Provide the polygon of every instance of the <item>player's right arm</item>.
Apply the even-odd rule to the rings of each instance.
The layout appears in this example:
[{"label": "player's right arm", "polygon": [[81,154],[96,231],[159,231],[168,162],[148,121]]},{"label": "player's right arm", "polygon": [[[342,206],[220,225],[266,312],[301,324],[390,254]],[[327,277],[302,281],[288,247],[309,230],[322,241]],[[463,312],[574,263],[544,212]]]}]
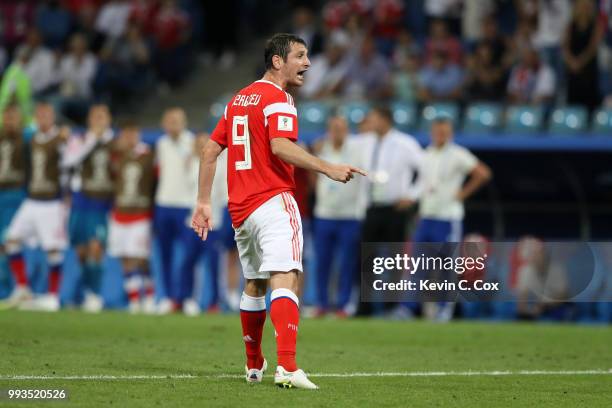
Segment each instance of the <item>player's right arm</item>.
[{"label": "player's right arm", "polygon": [[353,166],[344,164],[333,164],[323,160],[309,153],[291,140],[283,137],[275,137],[270,140],[272,153],[284,161],[295,166],[308,170],[315,171],[323,174],[333,180],[345,183],[352,179],[356,173],[366,176],[367,175],[365,171]]},{"label": "player's right arm", "polygon": [[217,159],[223,150],[227,145],[227,138],[225,126],[225,114],[220,120],[212,134],[200,153],[200,161],[198,183],[198,193],[196,205],[193,213],[191,225],[194,230],[202,240],[206,240],[208,232],[212,227],[211,192],[216,169]]}]

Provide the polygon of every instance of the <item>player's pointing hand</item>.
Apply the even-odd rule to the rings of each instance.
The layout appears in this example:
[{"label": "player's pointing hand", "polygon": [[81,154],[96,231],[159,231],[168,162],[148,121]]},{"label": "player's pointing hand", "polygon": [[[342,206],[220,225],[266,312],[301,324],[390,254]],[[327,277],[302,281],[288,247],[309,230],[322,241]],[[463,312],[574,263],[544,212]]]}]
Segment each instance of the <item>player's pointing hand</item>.
[{"label": "player's pointing hand", "polygon": [[207,238],[208,232],[212,227],[212,219],[211,214],[212,212],[210,204],[198,202],[195,209],[192,217],[191,226],[192,228],[201,239],[205,241]]},{"label": "player's pointing hand", "polygon": [[353,166],[342,164],[330,164],[328,168],[324,174],[331,179],[337,181],[344,183],[349,181],[354,178],[355,173],[365,176],[368,174],[365,171]]}]

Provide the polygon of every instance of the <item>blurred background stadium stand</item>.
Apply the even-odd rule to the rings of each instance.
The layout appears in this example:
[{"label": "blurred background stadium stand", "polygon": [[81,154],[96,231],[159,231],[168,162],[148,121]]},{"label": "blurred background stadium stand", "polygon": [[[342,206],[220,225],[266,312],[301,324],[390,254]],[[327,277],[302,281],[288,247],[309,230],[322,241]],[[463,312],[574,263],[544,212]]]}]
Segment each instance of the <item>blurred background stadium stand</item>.
[{"label": "blurred background stadium stand", "polygon": [[[391,105],[396,126],[426,145],[428,124],[438,111],[451,116],[457,130],[456,141],[473,151],[494,170],[495,180],[468,202],[464,231],[481,233],[493,240],[507,240],[529,235],[556,240],[610,240],[612,236],[612,170],[609,163],[612,150],[612,1],[606,0],[367,0],[296,1],[231,0],[204,2],[192,0],[96,0],[34,1],[0,1],[0,108],[5,107],[13,90],[24,111],[29,113],[35,100],[51,100],[65,122],[82,127],[88,106],[95,102],[109,103],[115,116],[136,116],[145,128],[144,140],[153,144],[162,131],[157,129],[161,112],[168,106],[183,106],[194,130],[211,130],[231,94],[263,73],[261,50],[266,36],[276,31],[290,31],[302,36],[309,43],[312,68],[306,77],[311,86],[296,92],[300,117],[300,141],[309,146],[325,134],[326,118],[337,109],[345,115],[355,133],[370,107],[381,102]],[[116,261],[110,259],[104,289],[107,305],[118,306],[124,303]],[[79,293],[73,269],[65,280],[62,297],[69,302]],[[313,284],[308,281],[305,299],[312,302]],[[205,292],[200,303],[207,303]]]}]

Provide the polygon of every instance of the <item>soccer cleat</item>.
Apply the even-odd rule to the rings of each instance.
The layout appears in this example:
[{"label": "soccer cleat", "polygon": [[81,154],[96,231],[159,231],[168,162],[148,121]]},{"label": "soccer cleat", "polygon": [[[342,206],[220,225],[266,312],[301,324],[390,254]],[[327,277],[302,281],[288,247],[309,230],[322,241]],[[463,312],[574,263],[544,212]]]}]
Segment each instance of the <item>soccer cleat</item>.
[{"label": "soccer cleat", "polygon": [[0,310],[4,310],[13,308],[17,307],[24,302],[32,300],[32,293],[30,289],[26,286],[19,285],[15,287],[9,297],[5,300],[0,303]]},{"label": "soccer cleat", "polygon": [[197,316],[199,315],[201,311],[199,306],[197,302],[193,299],[188,299],[183,302],[183,313],[188,316]]},{"label": "soccer cleat", "polygon": [[250,369],[246,366],[245,367],[246,379],[247,383],[258,383],[262,382],[263,376],[267,368],[267,362],[265,358],[264,359],[263,364],[261,369],[258,369],[254,368]]},{"label": "soccer cleat", "polygon": [[39,296],[27,301],[22,302],[19,306],[19,310],[32,311],[55,312],[59,311],[60,307],[60,302],[58,296],[50,293]]},{"label": "soccer cleat", "polygon": [[317,386],[309,380],[303,370],[299,369],[293,372],[289,372],[285,370],[282,366],[277,366],[275,374],[274,381],[276,385],[282,388],[290,388],[313,389],[318,389],[318,386]]},{"label": "soccer cleat", "polygon": [[162,299],[161,299],[157,307],[157,314],[162,315],[167,315],[173,313],[176,309],[174,302],[170,299],[168,298],[164,298]]},{"label": "soccer cleat", "polygon": [[91,292],[87,292],[84,300],[82,306],[83,311],[90,313],[99,313],[103,308],[103,299],[99,296]]}]

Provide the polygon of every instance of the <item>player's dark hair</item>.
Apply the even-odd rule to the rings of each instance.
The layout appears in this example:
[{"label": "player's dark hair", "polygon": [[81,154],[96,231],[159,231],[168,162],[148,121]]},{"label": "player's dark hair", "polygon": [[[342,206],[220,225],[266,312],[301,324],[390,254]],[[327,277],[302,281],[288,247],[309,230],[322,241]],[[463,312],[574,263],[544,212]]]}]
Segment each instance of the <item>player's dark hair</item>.
[{"label": "player's dark hair", "polygon": [[277,33],[270,38],[266,43],[264,54],[265,64],[265,69],[270,70],[273,66],[272,60],[274,55],[279,55],[285,62],[291,49],[291,44],[296,43],[302,44],[306,47],[306,42],[298,36],[287,33]]},{"label": "player's dark hair", "polygon": [[372,110],[381,116],[390,123],[393,123],[393,113],[390,107],[386,105],[377,105],[372,108]]}]

